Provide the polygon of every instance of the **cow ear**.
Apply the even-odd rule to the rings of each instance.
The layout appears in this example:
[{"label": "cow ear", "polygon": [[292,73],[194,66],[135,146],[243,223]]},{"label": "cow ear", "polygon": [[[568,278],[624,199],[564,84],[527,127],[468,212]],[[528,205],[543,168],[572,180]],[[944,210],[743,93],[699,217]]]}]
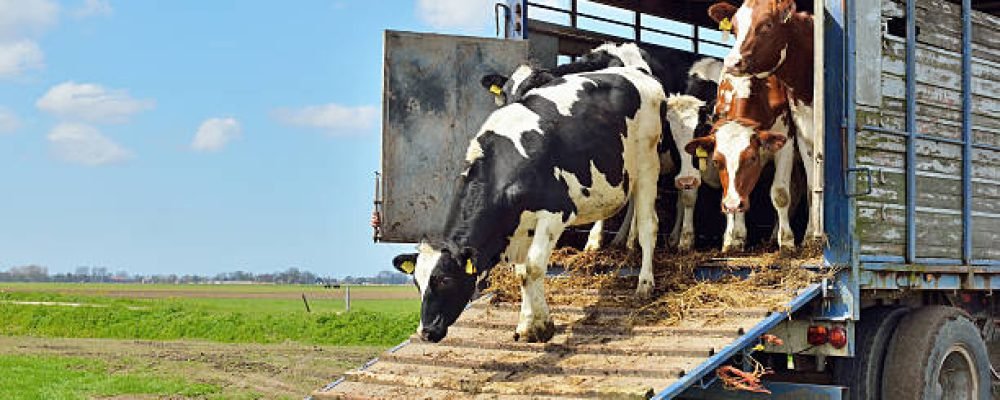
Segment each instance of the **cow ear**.
[{"label": "cow ear", "polygon": [[693,156],[698,156],[699,151],[706,156],[714,152],[715,142],[715,136],[710,135],[693,139],[686,144],[684,148],[685,151]]},{"label": "cow ear", "polygon": [[762,147],[773,153],[779,151],[786,143],[788,139],[786,135],[767,131],[759,131],[757,134],[761,147]]},{"label": "cow ear", "polygon": [[495,74],[490,74],[485,76],[481,80],[481,84],[485,89],[489,91],[495,95],[499,95],[502,91],[503,86],[505,85],[509,78],[501,75]]},{"label": "cow ear", "polygon": [[417,253],[409,253],[407,254],[403,254],[396,256],[393,260],[393,264],[396,269],[401,272],[408,275],[414,274],[417,257]]},{"label": "cow ear", "polygon": [[720,23],[726,19],[732,20],[737,11],[736,7],[730,3],[725,1],[721,1],[714,4],[708,8],[708,14],[713,21]]},{"label": "cow ear", "polygon": [[786,0],[778,3],[780,8],[779,13],[782,23],[786,23],[796,11],[796,4],[794,0]]}]

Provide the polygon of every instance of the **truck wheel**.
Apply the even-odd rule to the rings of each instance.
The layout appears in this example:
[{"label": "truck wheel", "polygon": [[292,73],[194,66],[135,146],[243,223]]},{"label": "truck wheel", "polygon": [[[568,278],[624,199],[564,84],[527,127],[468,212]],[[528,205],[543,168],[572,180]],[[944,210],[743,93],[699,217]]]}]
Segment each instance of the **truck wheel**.
[{"label": "truck wheel", "polygon": [[974,322],[965,314],[957,308],[942,306],[930,306],[913,311],[902,319],[890,344],[884,365],[882,392],[886,400],[944,399],[967,400],[990,399],[990,363],[986,346]]},{"label": "truck wheel", "polygon": [[881,389],[883,365],[890,341],[900,321],[910,311],[907,307],[895,306],[878,306],[862,310],[861,319],[856,325],[855,336],[855,357],[838,359],[834,367],[834,372],[838,385],[849,387],[849,398],[859,400],[877,400],[882,398],[880,391]]}]

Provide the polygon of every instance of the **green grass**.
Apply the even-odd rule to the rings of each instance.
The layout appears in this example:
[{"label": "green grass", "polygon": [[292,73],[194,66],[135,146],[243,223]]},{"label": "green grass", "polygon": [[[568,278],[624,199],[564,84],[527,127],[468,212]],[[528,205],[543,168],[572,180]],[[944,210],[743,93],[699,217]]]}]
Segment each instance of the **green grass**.
[{"label": "green grass", "polygon": [[[185,298],[169,297],[149,299],[122,298],[87,294],[65,294],[54,291],[39,292],[0,292],[0,335],[18,336],[134,339],[157,340],[197,339],[233,343],[275,343],[290,341],[313,344],[387,346],[397,344],[413,332],[418,322],[419,299],[352,300],[352,313],[343,313],[342,299],[314,298],[309,301],[313,311],[307,314],[300,299],[274,298]],[[10,301],[38,301],[80,303],[102,307],[72,307],[11,304]],[[187,290],[192,285],[173,286],[173,290]]]},{"label": "green grass", "polygon": [[[125,284],[103,283],[68,283],[46,282],[1,282],[0,289],[5,288],[35,291],[72,291],[77,290],[110,291],[133,291],[156,292],[183,291],[200,291],[214,293],[304,293],[322,293],[332,291],[317,285],[297,285],[263,284],[244,285],[232,284],[223,285],[203,284],[141,284],[135,283]],[[414,293],[415,289],[412,285],[351,285],[352,293],[359,292],[376,294],[383,293],[387,294]]]},{"label": "green grass", "polygon": [[140,372],[110,373],[104,363],[99,360],[70,357],[44,356],[0,355],[0,394],[0,398],[15,400],[43,399],[47,400],[76,399],[129,395],[148,395],[216,398],[220,388],[213,385],[201,383],[192,383],[177,377],[161,377]]}]

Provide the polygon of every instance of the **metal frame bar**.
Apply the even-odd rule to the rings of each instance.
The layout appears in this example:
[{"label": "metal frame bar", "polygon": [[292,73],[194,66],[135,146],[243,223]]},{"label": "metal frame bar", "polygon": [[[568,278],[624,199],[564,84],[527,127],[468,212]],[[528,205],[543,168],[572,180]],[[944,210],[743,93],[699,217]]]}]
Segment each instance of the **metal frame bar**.
[{"label": "metal frame bar", "polygon": [[676,38],[688,40],[692,41],[692,48],[694,53],[700,54],[701,45],[702,43],[720,46],[728,46],[727,43],[701,38],[698,31],[699,26],[691,24],[693,30],[691,35],[680,34],[642,25],[641,20],[642,12],[634,11],[635,15],[632,22],[628,22],[616,20],[596,15],[579,12],[578,0],[571,0],[569,10],[556,7],[531,1],[525,1],[525,10],[529,6],[549,11],[567,14],[570,20],[569,26],[575,29],[579,26],[579,18],[589,19],[620,26],[626,28],[632,28],[634,32],[633,40],[637,42],[642,42],[641,35],[642,30]]},{"label": "metal frame bar", "polygon": [[916,19],[915,0],[906,0],[906,8],[905,81],[906,113],[905,126],[908,133],[906,139],[906,154],[905,158],[906,172],[906,196],[905,200],[906,212],[906,246],[905,257],[908,263],[916,262],[916,245],[917,237],[916,232],[916,142],[917,138],[916,107],[916,72],[915,68],[916,60],[915,52],[916,48]]},{"label": "metal frame bar", "polygon": [[788,304],[788,310],[773,313],[748,331],[734,342],[722,349],[714,355],[694,368],[661,392],[656,394],[652,399],[671,399],[679,395],[708,374],[712,373],[725,362],[746,348],[752,346],[759,341],[760,336],[768,332],[790,316],[793,312],[804,306],[819,295],[822,291],[819,284],[813,284],[808,287]]},{"label": "metal frame bar", "polygon": [[962,209],[963,221],[963,240],[962,257],[965,264],[971,264],[973,257],[972,238],[972,225],[973,221],[972,214],[972,150],[973,146],[972,123],[972,87],[971,83],[972,69],[971,59],[972,55],[971,37],[972,33],[971,9],[971,0],[962,0],[962,89],[963,93],[962,106],[963,124],[962,136],[963,140],[962,185],[963,205]]}]

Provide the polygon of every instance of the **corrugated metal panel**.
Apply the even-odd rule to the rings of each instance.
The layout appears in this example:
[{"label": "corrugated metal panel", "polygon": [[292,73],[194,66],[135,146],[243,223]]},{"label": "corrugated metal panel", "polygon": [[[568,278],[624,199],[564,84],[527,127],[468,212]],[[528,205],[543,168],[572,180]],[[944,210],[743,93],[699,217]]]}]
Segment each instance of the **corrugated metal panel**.
[{"label": "corrugated metal panel", "polygon": [[491,73],[509,74],[528,58],[528,43],[524,41],[506,40],[391,31],[385,31],[385,43],[382,153],[383,191],[382,240],[389,242],[416,242],[423,236],[439,232],[446,217],[445,208],[450,202],[468,144],[490,112],[497,109],[492,96],[480,86],[480,78]]}]

